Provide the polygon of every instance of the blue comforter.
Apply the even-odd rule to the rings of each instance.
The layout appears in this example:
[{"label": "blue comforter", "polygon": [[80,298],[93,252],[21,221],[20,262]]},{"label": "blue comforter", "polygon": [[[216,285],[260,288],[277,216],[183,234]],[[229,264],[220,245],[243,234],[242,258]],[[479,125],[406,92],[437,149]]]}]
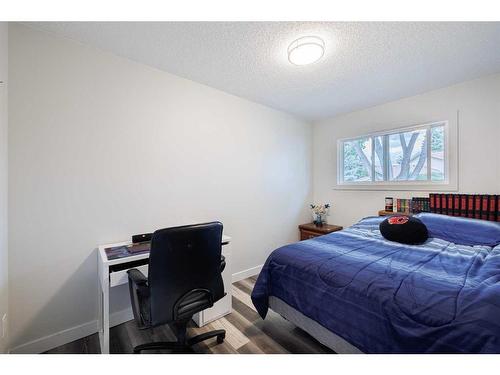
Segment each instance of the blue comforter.
[{"label": "blue comforter", "polygon": [[377,229],[382,218],[365,218],[357,224],[342,231],[285,246],[274,251],[267,260],[259,276],[252,294],[253,303],[262,317],[266,317],[269,295],[277,297],[366,353],[500,353],[500,247],[458,245],[438,238],[431,238],[422,245],[405,245],[385,240]]}]

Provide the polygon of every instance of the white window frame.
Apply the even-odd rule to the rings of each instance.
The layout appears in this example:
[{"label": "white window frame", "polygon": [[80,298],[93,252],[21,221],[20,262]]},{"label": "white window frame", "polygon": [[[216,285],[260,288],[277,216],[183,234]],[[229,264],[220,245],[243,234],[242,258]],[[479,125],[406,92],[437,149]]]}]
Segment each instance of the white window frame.
[{"label": "white window frame", "polygon": [[[441,187],[445,187],[450,185],[450,128],[448,120],[443,120],[422,124],[366,134],[354,137],[344,138],[337,140],[337,186],[340,188],[344,187],[347,188],[372,188],[391,187],[395,188],[402,187],[417,190],[421,190],[426,187],[430,190]],[[372,145],[371,162],[372,168],[371,173],[372,179],[375,173],[375,155],[374,138],[380,136],[385,136],[423,129],[427,132],[428,145],[427,154],[427,180],[401,180],[393,181],[389,180],[377,181],[343,181],[344,173],[344,142],[370,138]],[[438,126],[444,126],[444,171],[445,177],[443,181],[432,181],[431,168],[431,129]],[[388,174],[389,165],[388,158],[384,158],[384,179]],[[388,145],[384,137],[384,155],[386,155]]]}]

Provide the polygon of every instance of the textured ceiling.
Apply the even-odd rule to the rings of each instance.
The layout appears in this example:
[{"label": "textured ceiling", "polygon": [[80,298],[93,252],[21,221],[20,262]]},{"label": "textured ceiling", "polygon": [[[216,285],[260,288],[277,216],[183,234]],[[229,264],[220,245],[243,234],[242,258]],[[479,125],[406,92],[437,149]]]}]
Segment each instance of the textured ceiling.
[{"label": "textured ceiling", "polygon": [[[160,69],[293,114],[308,120],[315,120],[379,104],[500,71],[500,23],[397,23],[375,22],[353,23],[329,22],[163,22],[147,23],[125,22],[57,22],[53,23],[27,23],[32,27],[67,37]],[[326,53],[322,60],[312,65],[299,67],[288,63],[286,52],[290,42],[303,35],[318,35],[326,41]]]}]

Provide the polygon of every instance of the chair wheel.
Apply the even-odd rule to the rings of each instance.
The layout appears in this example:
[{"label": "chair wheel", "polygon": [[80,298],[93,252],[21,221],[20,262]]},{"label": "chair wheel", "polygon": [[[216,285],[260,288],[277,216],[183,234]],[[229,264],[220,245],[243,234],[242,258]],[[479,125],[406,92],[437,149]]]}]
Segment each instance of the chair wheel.
[{"label": "chair wheel", "polygon": [[225,334],[223,334],[218,336],[217,337],[217,343],[219,344],[223,343],[225,338]]}]

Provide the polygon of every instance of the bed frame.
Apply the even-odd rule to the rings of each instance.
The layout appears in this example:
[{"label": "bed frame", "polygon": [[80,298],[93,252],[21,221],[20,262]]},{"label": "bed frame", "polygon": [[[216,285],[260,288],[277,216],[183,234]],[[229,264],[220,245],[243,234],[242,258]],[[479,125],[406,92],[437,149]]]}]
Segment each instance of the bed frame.
[{"label": "bed frame", "polygon": [[280,299],[274,296],[269,296],[269,308],[280,315],[287,320],[303,330],[316,339],[317,341],[333,350],[335,352],[341,354],[362,354],[363,352],[341,337],[330,331],[314,320],[311,319],[289,305]]}]

